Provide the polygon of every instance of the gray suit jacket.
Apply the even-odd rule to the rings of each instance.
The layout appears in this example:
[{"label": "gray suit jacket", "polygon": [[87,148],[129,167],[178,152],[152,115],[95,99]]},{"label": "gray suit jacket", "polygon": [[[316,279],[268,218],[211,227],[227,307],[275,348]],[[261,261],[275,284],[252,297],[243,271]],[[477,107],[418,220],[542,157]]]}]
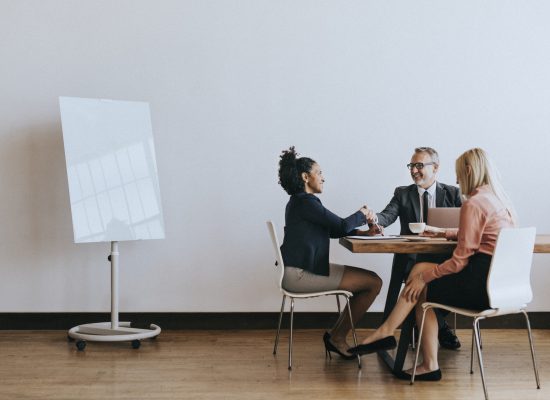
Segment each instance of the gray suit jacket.
[{"label": "gray suit jacket", "polygon": [[[400,234],[404,235],[408,235],[412,234],[407,225],[411,222],[420,222],[420,206],[417,186],[413,184],[408,186],[402,186],[396,188],[392,199],[382,212],[377,213],[378,221],[379,225],[386,227],[392,224],[399,216],[401,228]],[[436,182],[436,207],[460,207],[462,204],[458,188],[438,182]]]},{"label": "gray suit jacket", "polygon": [[[399,216],[401,228],[400,233],[404,235],[413,233],[409,230],[408,224],[411,222],[416,222],[420,221],[420,203],[417,186],[413,184],[408,186],[397,187],[390,202],[383,211],[377,214],[378,218],[378,223],[384,227],[391,225]],[[401,287],[401,283],[408,275],[412,267],[417,262],[417,254],[395,254],[393,261],[390,281],[388,291],[388,298],[393,297],[397,298]],[[462,204],[458,188],[437,182],[436,185],[436,207],[460,207]],[[419,255],[419,261],[427,261],[439,263],[448,258],[450,255],[442,254],[436,255]],[[387,302],[384,311],[384,316],[387,317],[393,308],[393,304]]]}]

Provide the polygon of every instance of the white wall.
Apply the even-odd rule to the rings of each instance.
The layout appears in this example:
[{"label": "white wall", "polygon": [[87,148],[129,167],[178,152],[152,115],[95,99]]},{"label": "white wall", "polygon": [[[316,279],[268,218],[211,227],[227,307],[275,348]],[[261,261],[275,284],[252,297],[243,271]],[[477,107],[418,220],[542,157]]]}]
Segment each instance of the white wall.
[{"label": "white wall", "polygon": [[[287,196],[276,182],[279,151],[291,145],[320,163],[327,179],[322,200],[329,209],[345,217],[366,202],[379,211],[389,200],[395,186],[411,182],[405,167],[415,146],[429,145],[439,149],[442,162],[440,180],[454,184],[453,160],[464,150],[477,145],[488,150],[496,161],[524,225],[535,225],[540,232],[550,232],[548,216],[550,125],[550,3],[545,1],[262,1],[258,0],[178,1],[1,1],[0,21],[0,223],[0,312],[51,311],[109,311],[109,244],[73,244],[72,231],[58,102],[58,95],[150,101],[167,234],[166,240],[121,243],[121,311],[277,311],[280,303],[272,267],[272,255],[264,221],[272,217],[282,226]],[[550,255],[536,255],[533,278],[535,297],[530,310],[549,311]],[[354,255],[333,243],[333,261],[371,267],[388,283],[391,255]],[[333,303],[300,304],[298,310],[333,310]],[[382,294],[373,309],[382,310]]]}]

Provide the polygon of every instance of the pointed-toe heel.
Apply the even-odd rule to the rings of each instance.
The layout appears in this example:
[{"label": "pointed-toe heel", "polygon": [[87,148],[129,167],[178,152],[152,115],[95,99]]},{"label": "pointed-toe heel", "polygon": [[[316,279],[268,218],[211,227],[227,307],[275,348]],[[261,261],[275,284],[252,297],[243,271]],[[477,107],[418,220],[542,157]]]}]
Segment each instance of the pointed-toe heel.
[{"label": "pointed-toe heel", "polygon": [[[440,369],[436,370],[421,374],[416,374],[415,377],[415,381],[438,381],[442,379],[442,374]],[[412,377],[411,374],[402,371],[402,372],[395,375],[398,379],[411,381]]]},{"label": "pointed-toe heel", "polygon": [[346,360],[352,360],[357,358],[357,355],[353,354],[347,354],[343,353],[330,341],[331,337],[331,335],[327,332],[324,333],[323,339],[325,347],[325,353],[326,357],[328,355],[330,359],[332,359],[331,355],[331,351],[337,354],[341,357]]},{"label": "pointed-toe heel", "polygon": [[394,349],[397,345],[397,343],[394,336],[388,336],[368,344],[361,344],[355,347],[348,349],[349,353],[360,355],[370,354],[378,351]]}]

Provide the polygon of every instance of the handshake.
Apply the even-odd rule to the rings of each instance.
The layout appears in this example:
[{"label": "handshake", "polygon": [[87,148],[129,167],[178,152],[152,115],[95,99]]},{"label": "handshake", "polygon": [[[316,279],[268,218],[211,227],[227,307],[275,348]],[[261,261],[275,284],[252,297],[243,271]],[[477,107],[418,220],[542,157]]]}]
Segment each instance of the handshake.
[{"label": "handshake", "polygon": [[367,236],[384,235],[382,226],[378,225],[376,213],[365,204],[360,210],[366,217],[369,228],[368,230],[356,230],[356,234],[360,236]]}]

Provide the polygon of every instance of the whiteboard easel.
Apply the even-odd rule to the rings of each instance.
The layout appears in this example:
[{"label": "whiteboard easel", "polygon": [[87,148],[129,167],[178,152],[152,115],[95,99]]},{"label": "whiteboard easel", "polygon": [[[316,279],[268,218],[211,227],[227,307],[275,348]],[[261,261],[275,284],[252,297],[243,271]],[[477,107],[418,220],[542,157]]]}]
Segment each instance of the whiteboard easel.
[{"label": "whiteboard easel", "polygon": [[111,252],[108,258],[111,263],[111,322],[90,323],[71,328],[68,333],[69,338],[77,340],[76,345],[79,350],[84,350],[87,341],[131,341],[132,347],[139,348],[141,339],[156,337],[162,331],[157,325],[151,324],[149,329],[132,328],[130,322],[119,322],[118,290],[119,286],[119,241],[164,238],[164,226],[156,166],[149,107],[148,103],[61,97],[60,105],[74,236],[75,243],[94,242],[111,242]]}]

